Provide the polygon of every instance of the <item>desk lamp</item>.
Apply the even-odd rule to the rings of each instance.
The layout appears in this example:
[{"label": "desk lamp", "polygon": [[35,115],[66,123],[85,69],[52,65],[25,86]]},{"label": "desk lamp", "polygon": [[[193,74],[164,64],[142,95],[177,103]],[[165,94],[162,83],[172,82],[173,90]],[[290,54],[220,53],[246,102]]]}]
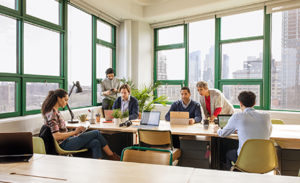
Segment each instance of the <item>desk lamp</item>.
[{"label": "desk lamp", "polygon": [[[73,82],[73,85],[68,95],[69,95],[69,98],[72,93],[75,86],[76,86],[76,93],[78,93],[82,92],[82,87],[80,85],[79,81],[77,81],[75,82],[77,83]],[[71,120],[68,120],[69,123],[78,123],[79,121],[75,119],[74,121],[74,114],[68,104],[66,105],[68,109],[71,116]]]}]

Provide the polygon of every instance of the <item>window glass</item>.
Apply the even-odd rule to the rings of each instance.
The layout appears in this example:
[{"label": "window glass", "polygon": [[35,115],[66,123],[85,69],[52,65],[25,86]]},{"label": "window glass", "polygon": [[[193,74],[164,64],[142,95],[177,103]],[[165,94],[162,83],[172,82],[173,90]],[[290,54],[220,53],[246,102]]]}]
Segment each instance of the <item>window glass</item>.
[{"label": "window glass", "polygon": [[300,29],[299,25],[300,19],[300,9],[295,9],[293,10],[285,11],[272,14],[272,37],[271,41],[272,43],[271,48],[272,48],[271,71],[271,109],[290,110],[300,110],[300,43]]},{"label": "window glass", "polygon": [[254,106],[259,106],[260,104],[260,86],[258,85],[224,85],[223,88],[223,93],[226,99],[229,100],[230,103],[234,105],[240,105],[239,101],[238,100],[238,95],[243,91],[251,91],[256,94],[256,105]]},{"label": "window glass", "polygon": [[171,102],[178,101],[176,100],[180,99],[180,95],[181,85],[162,85],[157,88],[157,95],[158,97],[162,95],[168,96],[167,97],[167,101]]},{"label": "window glass", "polygon": [[103,96],[101,94],[102,91],[101,84],[97,84],[97,103],[101,103],[103,98],[102,99]]},{"label": "window glass", "polygon": [[33,110],[37,110],[41,109],[43,103],[50,90],[54,90],[59,88],[59,84],[57,83],[49,83],[31,82],[27,82],[26,85],[26,111]]},{"label": "window glass", "polygon": [[79,81],[80,84],[83,90],[81,93],[77,93],[73,92],[69,99],[70,108],[71,107],[89,106],[92,105],[92,56],[92,16],[68,4],[68,86],[69,92],[74,82]]},{"label": "window glass", "polygon": [[0,99],[0,114],[3,113],[15,112],[16,111],[15,107],[16,99],[16,83],[14,82],[10,82],[0,81],[0,94],[1,92]]},{"label": "window glass", "polygon": [[97,45],[97,78],[106,78],[106,74],[105,73],[106,69],[111,68],[112,66],[112,49],[101,45]]},{"label": "window glass", "polygon": [[0,0],[0,5],[13,9],[15,9],[15,0]]},{"label": "window glass", "polygon": [[183,43],[184,41],[184,27],[182,26],[177,26],[175,27],[159,29],[158,32],[158,44],[159,46],[164,45],[174,44]]},{"label": "window glass", "polygon": [[52,31],[25,23],[24,26],[24,74],[30,74],[47,75],[60,76],[60,33]]},{"label": "window glass", "polygon": [[259,11],[254,11],[245,13],[222,17],[221,20],[221,39],[224,40],[230,39],[247,37],[256,36],[262,36],[263,34],[263,21],[264,15],[263,10],[257,10]]},{"label": "window glass", "polygon": [[263,40],[257,40],[259,41],[254,41],[234,43],[226,44],[222,44],[222,72],[222,79],[253,79],[262,78],[263,52]]},{"label": "window glass", "polygon": [[99,21],[98,19],[97,24],[97,38],[111,43],[112,41],[112,27],[108,24],[102,21]]},{"label": "window glass", "polygon": [[59,24],[59,1],[57,0],[26,0],[26,14],[37,17],[38,18],[51,22],[55,24]]},{"label": "window glass", "polygon": [[175,49],[158,51],[157,54],[157,79],[160,80],[184,80],[185,78],[185,51],[184,47],[179,49]]},{"label": "window glass", "polygon": [[16,44],[17,44],[16,37],[17,37],[16,32],[16,20],[3,16],[2,17],[0,13],[0,72],[11,73],[16,73],[16,57],[17,53]]},{"label": "window glass", "polygon": [[189,24],[189,85],[191,92],[192,96],[191,96],[193,100],[199,101],[199,96],[196,85],[198,81],[204,80],[204,81],[208,82],[209,87],[214,87],[214,57],[215,51],[214,53],[215,31],[215,19],[211,19],[192,23]]}]

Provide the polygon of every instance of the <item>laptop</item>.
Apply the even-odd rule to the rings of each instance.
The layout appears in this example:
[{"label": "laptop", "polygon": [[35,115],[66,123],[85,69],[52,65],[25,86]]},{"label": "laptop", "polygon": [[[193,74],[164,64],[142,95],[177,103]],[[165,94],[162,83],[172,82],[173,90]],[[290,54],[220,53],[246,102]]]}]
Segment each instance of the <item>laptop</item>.
[{"label": "laptop", "polygon": [[0,162],[10,162],[29,161],[29,160],[33,155],[33,151],[32,134],[29,132],[19,132],[15,133],[0,133]]},{"label": "laptop", "polygon": [[113,111],[114,110],[104,110],[105,120],[108,121],[112,121],[113,117],[112,115]]},{"label": "laptop", "polygon": [[170,114],[170,124],[173,125],[173,124],[176,125],[188,125],[189,123],[189,112],[177,111],[171,111]]},{"label": "laptop", "polygon": [[160,112],[158,111],[152,111],[150,112],[143,112],[142,115],[141,122],[140,120],[140,125],[136,125],[132,127],[141,128],[145,128],[145,129],[158,127],[159,126],[160,118]]},{"label": "laptop", "polygon": [[218,115],[218,126],[221,128],[225,127],[229,120],[232,115]]}]

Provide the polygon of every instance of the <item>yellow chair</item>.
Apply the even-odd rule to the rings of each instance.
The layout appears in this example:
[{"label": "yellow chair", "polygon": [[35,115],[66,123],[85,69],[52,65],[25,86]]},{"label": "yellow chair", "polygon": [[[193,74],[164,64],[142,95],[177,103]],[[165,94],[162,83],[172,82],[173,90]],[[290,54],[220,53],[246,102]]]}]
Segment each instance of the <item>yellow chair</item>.
[{"label": "yellow chair", "polygon": [[54,139],[54,143],[56,151],[59,155],[62,155],[73,156],[73,154],[78,153],[85,152],[89,150],[87,149],[75,150],[71,151],[62,149],[59,145],[57,141]]},{"label": "yellow chair", "polygon": [[33,152],[39,154],[46,154],[45,145],[43,139],[39,137],[32,137],[33,145]]},{"label": "yellow chair", "polygon": [[131,146],[131,147],[124,148],[121,155],[121,161],[131,162],[144,163],[154,164],[167,165],[172,165],[172,152],[171,150],[161,149],[151,148],[135,146]]},{"label": "yellow chair", "polygon": [[168,130],[166,131],[151,130],[145,129],[138,129],[139,145],[140,146],[148,146],[152,148],[156,148],[163,149],[171,150],[173,155],[173,165],[176,165],[178,162],[179,157],[180,159],[181,154],[181,150],[173,147],[173,145],[171,131]]},{"label": "yellow chair", "polygon": [[283,120],[279,119],[271,119],[271,123],[274,124],[284,124]]},{"label": "yellow chair", "polygon": [[243,172],[258,173],[266,173],[275,170],[277,174],[281,174],[280,173],[278,169],[278,162],[276,150],[272,141],[271,140],[255,139],[250,139],[245,142],[241,150],[237,160],[235,164],[231,167],[231,172],[235,169],[239,170]]}]

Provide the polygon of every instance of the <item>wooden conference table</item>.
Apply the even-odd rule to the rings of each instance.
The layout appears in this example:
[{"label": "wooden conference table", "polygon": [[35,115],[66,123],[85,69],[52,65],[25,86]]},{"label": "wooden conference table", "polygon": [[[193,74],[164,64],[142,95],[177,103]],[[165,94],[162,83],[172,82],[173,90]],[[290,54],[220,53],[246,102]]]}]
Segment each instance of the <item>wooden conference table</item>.
[{"label": "wooden conference table", "polygon": [[[173,135],[197,135],[215,137],[219,136],[214,132],[214,125],[209,125],[209,127],[205,127],[201,124],[187,125],[170,125],[170,123],[165,121],[161,119],[159,127],[152,129],[161,130],[170,130]],[[299,142],[300,144],[300,125],[271,125],[273,126],[272,130],[271,139],[276,140],[280,140],[290,142],[294,142],[292,143]],[[137,133],[138,128],[130,126],[131,127],[120,127],[111,123],[105,123],[103,118],[100,123],[90,124],[89,129],[95,129],[106,132],[118,132]],[[75,128],[81,125],[86,125],[90,122],[82,122],[84,123],[68,124],[67,125],[68,128]],[[237,138],[237,134],[234,134],[229,137]],[[133,125],[138,125],[138,122],[133,122]]]},{"label": "wooden conference table", "polygon": [[210,182],[235,183],[241,182],[246,183],[260,182],[277,183],[300,183],[300,178],[296,177],[284,176],[253,174],[246,173],[199,169],[183,167],[137,163],[102,160],[98,160],[83,158],[68,157],[62,156],[44,155],[34,154],[33,158],[29,162],[13,163],[0,163],[0,182],[27,182],[34,183],[47,182],[52,183],[75,182],[103,182],[116,183],[120,182],[125,183],[143,182],[144,183],[164,183],[168,182],[177,183],[194,183],[203,182],[212,183]]}]

